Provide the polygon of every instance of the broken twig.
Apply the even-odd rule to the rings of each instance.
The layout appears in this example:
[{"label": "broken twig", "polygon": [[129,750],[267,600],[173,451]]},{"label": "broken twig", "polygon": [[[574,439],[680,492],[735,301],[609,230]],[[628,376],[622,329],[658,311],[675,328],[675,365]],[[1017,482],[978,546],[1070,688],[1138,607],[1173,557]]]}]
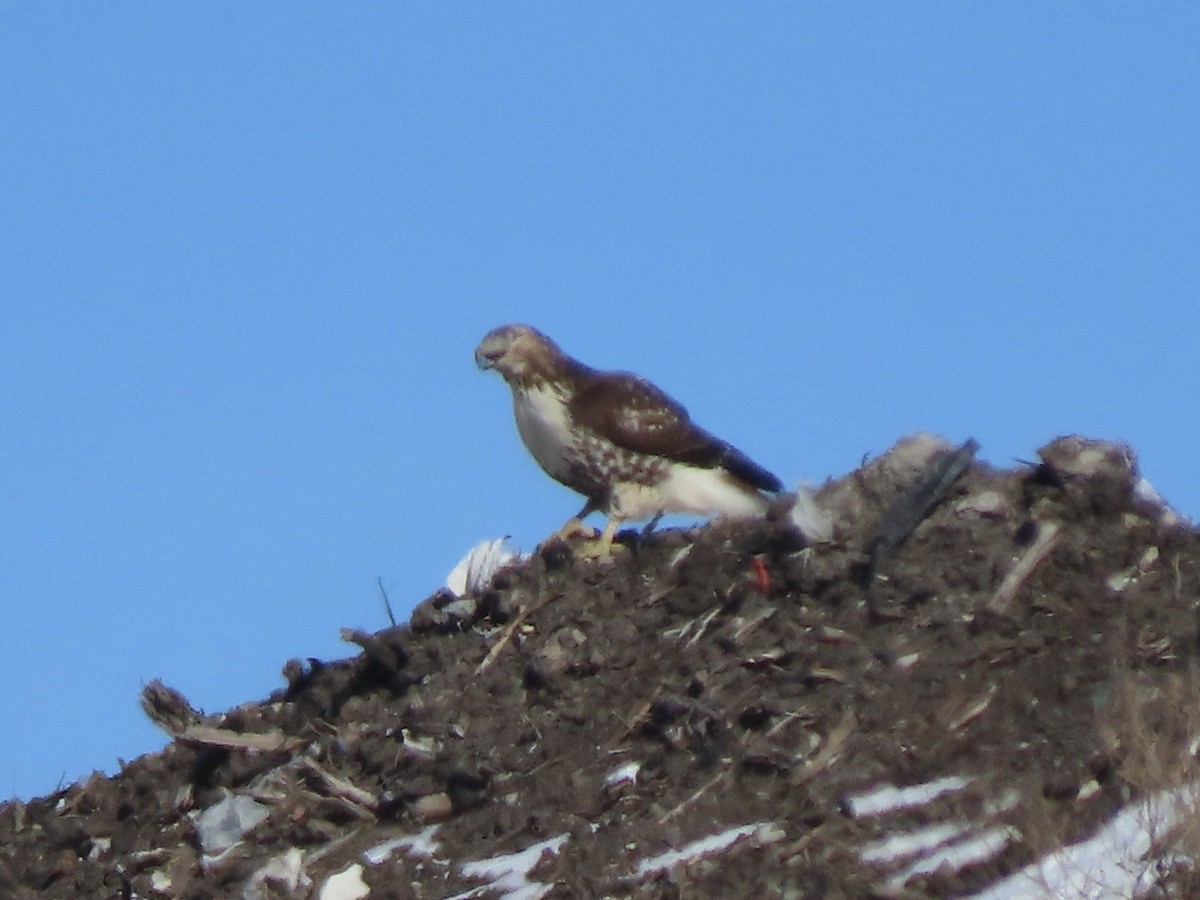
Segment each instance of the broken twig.
[{"label": "broken twig", "polygon": [[550,594],[542,599],[522,609],[508,626],[484,659],[474,671],[477,676],[484,673],[494,662],[504,647],[508,644],[517,628],[524,622],[526,618],[555,600],[561,597],[561,594]]},{"label": "broken twig", "polygon": [[849,710],[830,732],[821,748],[793,777],[792,782],[797,785],[808,783],[824,771],[837,757],[857,727],[857,719],[853,711]]},{"label": "broken twig", "polygon": [[384,586],[381,576],[377,576],[377,586],[380,593],[390,622],[392,627],[396,627],[397,623],[390,603],[390,599]]},{"label": "broken twig", "polygon": [[697,800],[729,775],[729,769],[724,769],[704,784],[691,795],[659,817],[658,821],[659,825],[665,824]]},{"label": "broken twig", "polygon": [[1056,543],[1060,529],[1056,523],[1048,522],[1040,524],[1036,539],[1006,575],[993,596],[987,604],[987,608],[991,613],[1002,614],[1007,613],[1017,592],[1031,574],[1040,561],[1048,555]]},{"label": "broken twig", "polygon": [[346,780],[327,771],[307,756],[302,756],[296,761],[299,767],[315,777],[320,788],[326,795],[346,801],[353,805],[374,813],[378,810],[379,802],[376,796]]},{"label": "broken twig", "polygon": [[664,677],[646,699],[637,707],[631,715],[622,721],[622,728],[607,744],[607,752],[612,753],[619,744],[624,741],[647,714],[660,695],[666,682]]}]

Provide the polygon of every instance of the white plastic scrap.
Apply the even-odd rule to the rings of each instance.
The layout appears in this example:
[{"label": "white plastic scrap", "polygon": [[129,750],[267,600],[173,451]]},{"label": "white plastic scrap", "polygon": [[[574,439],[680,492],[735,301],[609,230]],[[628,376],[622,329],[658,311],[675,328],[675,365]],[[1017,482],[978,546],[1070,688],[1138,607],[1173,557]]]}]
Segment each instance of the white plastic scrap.
[{"label": "white plastic scrap", "polygon": [[363,866],[355,862],[340,872],[329,877],[322,887],[318,896],[318,900],[360,900],[370,895],[370,887],[362,880]]},{"label": "white plastic scrap", "polygon": [[373,865],[378,865],[386,861],[396,850],[401,849],[407,851],[407,855],[432,858],[440,845],[434,840],[434,835],[439,828],[438,824],[432,824],[416,834],[402,836],[380,843],[364,852],[364,860]]},{"label": "white plastic scrap", "polygon": [[639,863],[634,877],[640,878],[656,872],[667,870],[680,863],[688,863],[710,855],[724,851],[743,838],[750,837],[761,843],[775,843],[784,837],[783,833],[773,822],[761,822],[734,827],[713,835],[693,841],[681,848],[664,852]]},{"label": "white plastic scrap", "polygon": [[847,807],[851,816],[859,818],[930,803],[943,794],[960,790],[970,784],[972,779],[959,776],[948,776],[934,781],[902,788],[886,785],[847,799]]},{"label": "white plastic scrap", "polygon": [[412,755],[425,758],[431,758],[435,756],[439,748],[439,742],[431,737],[416,737],[409,728],[402,728],[400,732],[402,744],[405,750]]},{"label": "white plastic scrap", "polygon": [[1195,816],[1200,798],[1200,782],[1185,787],[1164,791],[1146,798],[1120,812],[1092,837],[1079,843],[1062,848],[975,895],[975,900],[1108,900],[1112,898],[1133,898],[1153,887],[1158,876],[1154,858],[1147,858],[1157,841],[1181,821]]},{"label": "white plastic scrap", "polygon": [[517,853],[466,863],[461,867],[461,873],[464,877],[490,880],[490,884],[457,895],[449,900],[465,900],[488,891],[499,891],[505,900],[539,900],[551,891],[551,886],[529,880],[529,874],[537,865],[546,851],[556,855],[570,837],[565,833],[532,845]]},{"label": "white plastic scrap", "polygon": [[198,837],[205,854],[212,856],[221,854],[238,843],[244,835],[253,829],[268,817],[270,811],[267,806],[249,797],[227,793],[222,799],[193,818]]},{"label": "white plastic scrap", "polygon": [[447,577],[446,586],[451,592],[460,597],[486,587],[499,569],[520,555],[505,546],[507,538],[480,541],[458,562]]},{"label": "white plastic scrap", "polygon": [[614,770],[607,775],[604,781],[605,787],[611,787],[626,783],[635,782],[641,766],[640,762],[634,761],[626,764]]},{"label": "white plastic scrap", "polygon": [[833,522],[831,513],[818,505],[813,490],[804,484],[797,488],[789,514],[789,518],[794,527],[811,542],[825,543],[831,540],[833,532]]},{"label": "white plastic scrap", "polygon": [[93,862],[110,850],[112,841],[110,837],[98,837],[93,841],[91,849],[88,855],[88,861]]},{"label": "white plastic scrap", "polygon": [[173,893],[173,884],[170,876],[161,870],[154,870],[150,876],[150,888],[155,893],[169,895]]},{"label": "white plastic scrap", "polygon": [[266,885],[267,881],[284,887],[293,892],[311,887],[312,882],[304,870],[304,853],[300,848],[293,847],[283,853],[274,856],[248,879],[243,888],[242,895],[243,900],[261,900],[276,895]]}]

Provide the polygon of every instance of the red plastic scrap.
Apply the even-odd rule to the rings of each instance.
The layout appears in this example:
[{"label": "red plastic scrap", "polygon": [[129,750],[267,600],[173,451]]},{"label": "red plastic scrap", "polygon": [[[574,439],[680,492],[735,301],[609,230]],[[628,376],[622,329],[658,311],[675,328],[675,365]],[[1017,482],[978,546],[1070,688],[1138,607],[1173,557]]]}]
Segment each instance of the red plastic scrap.
[{"label": "red plastic scrap", "polygon": [[770,574],[766,566],[764,559],[760,556],[755,556],[750,559],[754,572],[756,587],[763,593],[769,593],[771,586],[771,581]]}]

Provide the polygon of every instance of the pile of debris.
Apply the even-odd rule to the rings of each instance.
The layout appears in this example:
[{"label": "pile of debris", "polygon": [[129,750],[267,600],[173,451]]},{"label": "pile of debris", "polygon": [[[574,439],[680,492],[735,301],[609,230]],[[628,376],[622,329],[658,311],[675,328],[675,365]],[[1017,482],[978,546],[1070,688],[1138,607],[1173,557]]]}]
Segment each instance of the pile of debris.
[{"label": "pile of debris", "polygon": [[811,498],[832,531],[822,543],[805,536],[787,510],[764,521],[624,535],[611,560],[580,559],[561,541],[473,572],[458,593],[443,589],[418,606],[407,626],[345,636],[362,650],[349,660],[287,662],[284,687],[266,700],[207,717],[160,683],[146,689],[143,706],[174,739],[165,749],[32,802],[0,804],[0,895],[13,898],[534,897],[791,897],[1100,896],[1190,896],[1200,887],[1192,865],[1200,849],[1192,806],[1200,739],[1199,534],[1140,481],[1131,452],[1118,445],[1065,437],[1042,450],[1040,463],[1002,472],[973,461],[974,444],[958,448],[927,437],[910,439]]}]

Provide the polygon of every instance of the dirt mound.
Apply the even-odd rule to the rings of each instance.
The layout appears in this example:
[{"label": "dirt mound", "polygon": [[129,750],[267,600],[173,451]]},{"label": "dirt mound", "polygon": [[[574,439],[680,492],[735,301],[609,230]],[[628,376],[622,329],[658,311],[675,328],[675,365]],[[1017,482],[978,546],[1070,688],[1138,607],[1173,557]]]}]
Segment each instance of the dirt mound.
[{"label": "dirt mound", "polygon": [[[1200,729],[1197,600],[1200,595],[1200,536],[1143,488],[1127,450],[1072,438],[1044,448],[1042,465],[1001,472],[976,463],[947,476],[948,447],[924,438],[910,441],[818,494],[835,527],[832,541],[806,546],[788,518],[623,536],[625,545],[611,562],[586,561],[558,543],[502,570],[487,589],[459,598],[443,590],[425,601],[403,628],[347,636],[363,649],[354,659],[287,663],[286,687],[264,701],[205,718],[160,684],[146,692],[147,710],[179,739],[109,778],[98,775],[43,799],[0,805],[0,895],[7,897],[656,897],[944,897],[980,891],[1100,829],[1121,811],[1191,780]],[[1191,888],[1187,820],[1157,838],[1138,889],[1179,897]],[[917,510],[915,531],[895,528],[896,510]],[[1043,868],[1025,875],[1054,893],[1054,874]]]}]

